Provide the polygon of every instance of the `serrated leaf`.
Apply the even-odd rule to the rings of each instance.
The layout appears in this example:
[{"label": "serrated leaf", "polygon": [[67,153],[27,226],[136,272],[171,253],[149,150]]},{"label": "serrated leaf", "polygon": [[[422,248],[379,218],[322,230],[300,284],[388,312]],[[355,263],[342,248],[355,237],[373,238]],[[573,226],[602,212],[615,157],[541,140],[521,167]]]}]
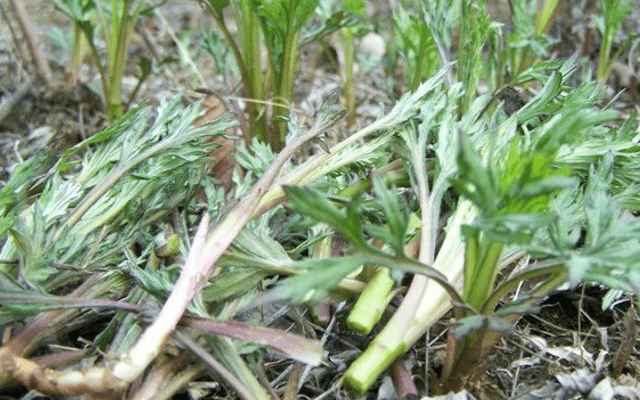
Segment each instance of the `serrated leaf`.
[{"label": "serrated leaf", "polygon": [[396,192],[392,190],[387,189],[385,185],[380,178],[376,176],[373,180],[373,190],[377,200],[382,208],[389,230],[387,237],[386,243],[392,247],[396,255],[404,255],[404,239],[408,227],[409,219],[408,214],[401,209]]},{"label": "serrated leaf", "polygon": [[359,268],[368,261],[366,256],[356,256],[316,259],[312,258],[299,261],[290,266],[291,268],[306,271],[300,275],[288,278],[279,283],[267,296],[274,299],[289,299],[296,303],[300,303],[306,300],[311,299],[318,300],[322,298],[348,275]]},{"label": "serrated leaf", "polygon": [[314,189],[307,187],[284,186],[283,189],[289,201],[291,206],[296,212],[309,217],[318,222],[323,222],[328,224],[338,231],[344,237],[355,244],[361,246],[365,245],[362,235],[362,226],[358,210],[359,206],[357,201],[351,201],[348,206],[346,212],[341,211],[328,200],[325,195]]},{"label": "serrated leaf", "polygon": [[208,303],[213,302],[221,302],[228,299],[234,299],[242,296],[252,290],[270,274],[270,272],[251,268],[235,268],[235,269],[218,274],[210,284],[204,288],[202,292],[203,300]]},{"label": "serrated leaf", "polygon": [[551,103],[554,98],[560,94],[562,81],[562,73],[556,72],[548,79],[541,91],[536,94],[533,99],[515,113],[520,124],[525,124],[535,116],[541,114],[546,114],[556,110],[561,106],[555,105]]},{"label": "serrated leaf", "polygon": [[496,314],[490,316],[482,315],[474,315],[460,319],[461,320],[456,321],[455,326],[451,332],[452,336],[457,340],[463,339],[472,333],[476,333],[488,331],[495,332],[510,332],[513,328],[513,324],[507,319]]}]

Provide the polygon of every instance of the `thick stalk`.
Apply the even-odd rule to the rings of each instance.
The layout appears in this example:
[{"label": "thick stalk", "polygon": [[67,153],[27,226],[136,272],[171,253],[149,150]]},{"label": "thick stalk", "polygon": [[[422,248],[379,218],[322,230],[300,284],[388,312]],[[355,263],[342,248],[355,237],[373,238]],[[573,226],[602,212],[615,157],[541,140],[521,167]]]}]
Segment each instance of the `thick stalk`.
[{"label": "thick stalk", "polygon": [[[487,238],[478,240],[478,231],[467,236],[466,250],[470,250],[472,254],[465,254],[465,295],[464,300],[473,308],[477,310],[481,309],[491,294],[499,268],[499,262],[503,247],[503,243],[488,242]],[[481,359],[487,348],[491,348],[493,342],[485,345],[484,341],[486,330],[485,326],[477,332],[469,333],[464,339],[456,340],[450,332],[447,344],[447,359],[436,390],[445,393],[461,389],[464,381]],[[481,263],[476,262],[477,258],[482,254],[477,250],[486,248]],[[474,268],[470,268],[467,263],[473,264]],[[476,256],[476,261],[470,258]],[[471,281],[471,285],[466,284]]]},{"label": "thick stalk", "polygon": [[504,245],[501,243],[492,242],[489,243],[480,267],[470,276],[465,275],[465,281],[469,280],[472,281],[471,289],[469,292],[469,297],[463,298],[471,307],[477,310],[481,309],[493,290],[499,269],[499,263]]},{"label": "thick stalk", "polygon": [[457,340],[449,333],[447,344],[447,360],[437,386],[434,391],[438,394],[460,391],[464,385],[464,383],[478,366],[485,348],[491,348],[491,346],[485,346],[484,339],[487,333],[486,329],[482,329],[478,332],[470,333],[467,337],[460,340]]},{"label": "thick stalk", "polygon": [[258,100],[262,101],[266,100],[264,92],[263,71],[261,56],[260,37],[260,22],[258,17],[251,8],[248,0],[242,0],[240,6],[240,20],[236,21],[238,26],[242,26],[242,38],[243,56],[246,67],[246,79],[243,75],[245,95],[249,100],[247,105],[252,135],[262,141],[267,143],[267,119],[264,104],[251,100]]},{"label": "thick stalk", "polygon": [[[477,235],[470,235],[466,237],[465,250],[464,276],[467,277],[475,276],[476,271],[478,262],[479,254]],[[465,279],[464,284],[463,294],[463,298],[467,299],[471,297],[471,294],[473,290],[472,281]]]},{"label": "thick stalk", "polygon": [[389,270],[385,268],[378,268],[377,272],[369,282],[352,309],[347,319],[347,323],[350,329],[362,335],[368,335],[380,318],[390,299],[388,295],[396,282],[389,276]]},{"label": "thick stalk", "polygon": [[290,21],[285,39],[280,77],[276,77],[276,91],[275,102],[273,110],[273,118],[270,133],[270,139],[269,143],[274,151],[278,151],[284,146],[286,133],[287,124],[279,120],[279,117],[286,117],[291,106],[292,94],[292,90],[297,70],[298,42],[298,33],[293,28],[293,21]]},{"label": "thick stalk", "polygon": [[[501,338],[505,332],[501,331],[490,331],[486,326],[478,332],[470,333],[466,338],[456,341],[450,334],[447,342],[449,359],[446,364],[436,389],[438,394],[461,391],[466,381],[477,379],[484,368],[479,368],[482,362]],[[535,289],[529,296],[527,303],[533,306],[538,300],[540,295],[547,293],[555,287],[566,280],[566,274],[563,263],[526,271],[501,285],[489,298],[482,309],[483,315],[489,315],[494,312],[497,303],[509,289],[513,289],[515,285],[524,280],[551,274],[552,275],[546,282]],[[502,317],[512,325],[516,323],[521,314],[515,313]]]},{"label": "thick stalk", "polygon": [[[413,284],[401,305],[382,331],[371,343],[364,352],[349,368],[345,373],[343,381],[346,386],[358,393],[365,393],[379,376],[394,360],[405,352],[436,322],[449,310],[452,304],[450,297],[445,289],[438,285],[429,285],[428,279],[425,286],[429,291],[417,286],[421,290],[413,289]],[[463,254],[464,244],[459,233],[462,224],[470,221],[473,217],[472,206],[470,202],[463,200],[459,204],[448,228],[449,232],[432,266],[447,276],[448,281],[459,287],[461,282],[464,259]],[[423,278],[417,276],[413,279],[418,285],[422,285]],[[397,326],[408,326],[408,330],[404,332],[400,331]],[[417,303],[417,308],[412,308]]]},{"label": "thick stalk", "polygon": [[428,36],[428,28],[422,24],[420,27],[420,37],[418,51],[418,56],[417,54],[415,69],[410,88],[411,90],[415,90],[419,85],[422,78],[422,73],[424,66],[424,60],[426,56],[426,51]]},{"label": "thick stalk", "polygon": [[346,28],[343,33],[344,37],[344,61],[345,79],[344,83],[347,113],[347,126],[351,127],[355,120],[355,99],[353,87],[354,48],[353,39],[353,33],[352,29]]}]

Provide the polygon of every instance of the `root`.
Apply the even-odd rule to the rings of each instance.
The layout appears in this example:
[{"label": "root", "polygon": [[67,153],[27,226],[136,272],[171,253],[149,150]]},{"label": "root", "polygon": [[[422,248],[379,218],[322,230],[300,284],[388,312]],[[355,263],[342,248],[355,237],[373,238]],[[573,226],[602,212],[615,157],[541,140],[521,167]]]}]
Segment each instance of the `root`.
[{"label": "root", "polygon": [[58,371],[43,367],[28,359],[18,356],[9,349],[5,347],[0,349],[0,368],[10,373],[25,386],[47,395],[56,396],[65,396],[87,394],[98,396],[102,399],[118,399],[127,388],[129,384],[115,378],[108,368],[93,367],[84,371],[70,370]]}]

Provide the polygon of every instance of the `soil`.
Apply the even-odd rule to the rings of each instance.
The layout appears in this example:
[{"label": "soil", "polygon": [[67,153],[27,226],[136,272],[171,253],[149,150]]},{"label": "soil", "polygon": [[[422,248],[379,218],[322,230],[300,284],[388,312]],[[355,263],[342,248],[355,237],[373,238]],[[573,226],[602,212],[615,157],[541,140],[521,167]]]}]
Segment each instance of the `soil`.
[{"label": "soil", "polygon": [[[611,309],[603,311],[600,307],[604,291],[594,287],[578,288],[553,294],[541,304],[540,312],[521,318],[512,333],[505,334],[493,353],[485,363],[483,377],[468,388],[476,399],[586,398],[597,384],[618,388],[639,388],[640,352],[635,343],[638,320],[633,298],[624,295]],[[95,68],[88,57],[81,66],[77,85],[71,81],[69,43],[60,42],[58,31],[69,35],[69,22],[46,0],[24,0],[41,47],[53,70],[53,79],[48,85],[38,78],[8,1],[2,0],[3,22],[0,27],[0,103],[16,96],[12,111],[0,120],[0,181],[6,181],[16,165],[42,147],[49,146],[61,151],[104,128],[107,123]],[[134,101],[155,104],[169,95],[181,91],[185,91],[185,102],[200,98],[198,88],[221,97],[230,110],[241,110],[243,106],[237,78],[230,73],[225,76],[218,72],[213,58],[198,46],[198,33],[216,27],[197,2],[169,0],[157,10],[162,17],[144,17],[133,38],[124,85],[124,95],[127,99],[137,82],[135,60],[140,56],[151,57],[157,62],[171,58],[143,84]],[[594,68],[600,43],[590,16],[596,0],[566,0],[561,15],[549,32],[558,40],[550,57],[565,58],[577,50],[593,62],[582,68]],[[302,53],[300,72],[295,85],[295,106],[303,118],[312,118],[322,99],[343,86],[337,70],[322,54],[319,48],[309,47]],[[355,126],[365,126],[377,118],[381,108],[389,108],[404,87],[400,72],[389,77],[379,62],[361,65],[355,86],[358,106]],[[300,398],[316,398],[329,390],[370,339],[349,334],[339,321],[325,345],[332,364],[314,369],[299,393]],[[419,388],[424,389],[429,383],[425,377],[438,371],[438,360],[442,359],[449,320],[446,316],[431,332],[428,340],[414,347],[403,359]],[[615,66],[609,85],[609,100],[622,91],[613,105],[625,114],[637,109],[639,88],[637,41],[629,53],[623,54]],[[265,361],[269,366],[267,379],[279,390],[286,382],[291,363],[276,359]],[[384,378],[365,398],[392,399],[397,395],[390,388],[389,378]],[[523,94],[509,88],[501,98],[511,111],[524,105]],[[509,6],[504,0],[488,1],[493,17],[506,23],[505,30],[510,31],[504,10]],[[626,35],[640,31],[640,3],[636,2],[634,10],[623,31]],[[236,397],[218,386],[201,390],[202,397],[190,391],[191,398]],[[390,9],[386,2],[372,2],[372,15],[389,21]],[[282,315],[279,326],[308,318],[303,310],[294,310]],[[329,141],[337,141],[354,129],[341,126]],[[324,329],[306,321],[310,330],[321,336]],[[34,398],[24,392],[13,393],[7,398]],[[345,392],[326,394],[331,398],[350,398]],[[178,43],[188,49],[192,62],[180,52]],[[609,398],[593,392],[590,399]],[[625,353],[624,343],[633,343]],[[316,145],[307,151],[321,151]]]}]

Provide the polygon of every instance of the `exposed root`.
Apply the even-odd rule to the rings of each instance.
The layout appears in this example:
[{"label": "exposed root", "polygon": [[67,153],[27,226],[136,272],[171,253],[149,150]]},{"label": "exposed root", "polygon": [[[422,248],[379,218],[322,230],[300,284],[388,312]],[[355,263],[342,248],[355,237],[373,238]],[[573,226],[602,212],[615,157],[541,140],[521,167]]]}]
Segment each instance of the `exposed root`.
[{"label": "exposed root", "polygon": [[0,367],[11,374],[25,386],[47,395],[58,396],[65,396],[87,394],[98,396],[102,399],[118,399],[123,392],[128,388],[128,383],[117,379],[113,376],[108,368],[94,367],[84,371],[70,370],[57,371],[49,368],[45,368],[28,359],[18,356],[9,349],[5,347],[0,349]]}]

